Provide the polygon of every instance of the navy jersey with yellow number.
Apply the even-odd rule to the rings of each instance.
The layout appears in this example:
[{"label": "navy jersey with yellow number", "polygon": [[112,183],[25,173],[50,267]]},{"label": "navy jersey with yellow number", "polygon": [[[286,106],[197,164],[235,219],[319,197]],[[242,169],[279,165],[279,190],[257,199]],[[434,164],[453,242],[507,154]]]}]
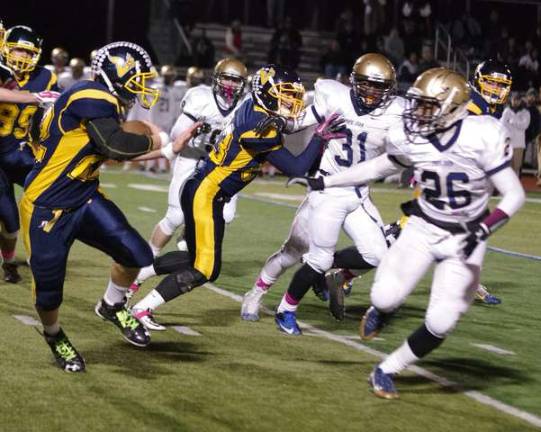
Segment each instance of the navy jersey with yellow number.
[{"label": "navy jersey with yellow number", "polygon": [[230,197],[236,194],[255,178],[262,164],[270,153],[283,147],[281,134],[273,128],[268,129],[263,136],[256,136],[254,130],[259,122],[268,115],[263,109],[255,105],[252,98],[248,98],[237,110],[229,123],[218,138],[216,145],[209,155],[203,167],[197,172],[196,177],[200,180],[206,179],[215,183],[224,193]]},{"label": "navy jersey with yellow number", "polygon": [[[27,141],[27,139],[32,118],[38,109],[37,105],[22,103],[17,104],[11,103],[0,103],[0,153],[4,153],[12,151],[19,148],[21,142]],[[13,89],[33,93],[48,90],[58,91],[56,75],[44,67],[37,66],[33,71],[26,75],[24,79],[16,81],[17,85]]]},{"label": "navy jersey with yellow number", "polygon": [[471,99],[467,106],[468,111],[472,114],[477,115],[488,115],[498,119],[502,116],[504,106],[499,104],[492,107],[485,100],[482,96],[476,89],[472,89],[471,94]]},{"label": "navy jersey with yellow number", "polygon": [[106,157],[102,155],[87,133],[85,125],[88,120],[100,118],[110,118],[119,119],[119,105],[117,99],[107,91],[106,87],[99,83],[85,80],[78,83],[62,94],[52,107],[45,114],[41,124],[39,148],[36,152],[36,165],[27,177],[25,187],[25,197],[36,205],[56,209],[68,209],[78,207],[86,202],[99,186],[98,169]]}]

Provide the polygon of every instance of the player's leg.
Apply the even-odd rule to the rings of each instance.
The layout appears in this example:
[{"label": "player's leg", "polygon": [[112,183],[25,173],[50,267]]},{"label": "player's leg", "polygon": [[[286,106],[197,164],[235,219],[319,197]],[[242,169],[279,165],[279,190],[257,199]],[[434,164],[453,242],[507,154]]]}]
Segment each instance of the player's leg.
[{"label": "player's leg", "polygon": [[415,287],[418,282],[427,271],[434,259],[431,249],[431,238],[426,228],[427,223],[418,218],[412,218],[398,239],[388,250],[384,255],[376,271],[374,282],[370,291],[371,305],[362,318],[360,326],[360,334],[362,339],[369,340],[378,335],[390,316],[405,300]]},{"label": "player's leg", "polygon": [[331,268],[336,245],[344,219],[358,204],[351,201],[349,196],[335,196],[328,194],[313,192],[308,196],[310,217],[309,222],[309,250],[303,257],[304,263],[295,273],[286,292],[278,306],[275,318],[278,328],[285,333],[292,335],[302,334],[296,323],[296,313],[299,303],[310,288],[324,278],[324,273]]},{"label": "player's leg", "polygon": [[63,286],[69,249],[73,241],[70,234],[73,227],[71,220],[73,215],[63,215],[44,208],[36,208],[27,200],[23,197],[20,208],[23,239],[26,253],[29,258],[31,272],[33,280],[33,295],[36,310],[43,326],[43,335],[53,354],[57,365],[65,371],[80,372],[85,370],[85,362],[83,358],[71,343],[60,326],[59,309],[62,302]]},{"label": "player's leg", "polygon": [[487,244],[481,244],[467,262],[455,256],[445,258],[437,264],[434,273],[429,304],[427,310],[424,323],[408,337],[399,348],[394,351],[380,364],[375,369],[370,378],[371,384],[376,394],[381,397],[390,398],[398,397],[392,381],[392,377],[427,355],[441,345],[447,336],[452,332],[462,315],[467,311],[473,300],[476,287],[479,282],[481,264]]},{"label": "player's leg", "polygon": [[174,299],[179,296],[187,293],[206,282],[215,280],[219,274],[221,266],[221,250],[224,232],[223,208],[224,200],[221,196],[218,186],[207,180],[200,181],[195,179],[190,179],[182,191],[181,198],[182,209],[185,215],[186,240],[188,244],[191,265],[185,265],[163,279],[154,290],[132,308],[137,316],[141,314],[151,314],[159,306]]},{"label": "player's leg", "polygon": [[81,214],[77,222],[76,238],[85,243],[102,251],[113,258],[114,262],[109,280],[103,298],[98,301],[95,310],[98,316],[115,324],[120,330],[124,339],[134,345],[143,347],[150,343],[150,336],[144,326],[138,321],[133,316],[126,306],[126,293],[130,285],[134,280],[140,268],[150,264],[153,259],[151,251],[148,245],[141,235],[131,226],[119,208],[111,201],[96,193],[90,202],[86,204],[79,210]]},{"label": "player's leg", "polygon": [[340,276],[349,274],[353,275],[350,269],[354,269],[356,275],[361,275],[378,266],[387,249],[387,243],[383,231],[383,223],[379,212],[368,197],[363,202],[361,206],[347,216],[344,222],[344,230],[354,243],[355,247],[354,251],[348,248],[335,252],[333,267],[345,269],[345,271],[335,272],[330,271],[326,277],[327,287],[329,291],[329,309],[332,315],[338,320],[343,320],[345,311],[344,296],[345,298],[344,287],[348,278]]},{"label": "player's leg", "polygon": [[[168,194],[168,208],[165,215],[154,228],[149,241],[149,245],[155,257],[159,256],[160,252],[171,239],[178,228],[184,224],[184,216],[180,204],[180,192],[183,185],[192,174],[195,167],[195,161],[177,158],[173,167],[173,177],[170,184]],[[141,269],[134,284],[131,285],[127,295],[129,299],[137,292],[142,284],[149,278],[157,275],[156,270],[152,264]]]},{"label": "player's leg", "polygon": [[259,310],[263,297],[278,279],[287,269],[300,262],[302,255],[308,251],[309,243],[308,221],[309,213],[309,204],[306,198],[299,207],[293,220],[288,236],[286,240],[278,251],[268,257],[256,280],[252,289],[245,293],[241,309],[241,315],[242,319],[250,321],[257,321],[259,318]]},{"label": "player's leg", "polygon": [[0,249],[3,261],[2,266],[4,274],[4,281],[11,283],[17,283],[21,280],[15,260],[15,253],[19,227],[19,214],[13,188],[5,174],[0,169],[0,224],[1,228],[0,237]]}]

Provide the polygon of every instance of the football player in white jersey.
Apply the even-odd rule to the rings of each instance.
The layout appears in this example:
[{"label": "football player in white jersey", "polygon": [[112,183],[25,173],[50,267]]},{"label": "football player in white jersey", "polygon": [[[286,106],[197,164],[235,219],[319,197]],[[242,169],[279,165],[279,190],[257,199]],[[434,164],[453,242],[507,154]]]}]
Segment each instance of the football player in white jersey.
[{"label": "football player in white jersey", "polygon": [[[387,247],[380,215],[370,199],[368,188],[364,186],[334,189],[327,191],[310,193],[300,206],[293,222],[288,238],[279,251],[269,257],[254,286],[244,297],[241,313],[243,319],[253,321],[259,319],[258,313],[262,297],[284,271],[304,258],[304,264],[294,276],[291,285],[278,308],[277,321],[278,328],[289,334],[301,334],[294,317],[298,303],[307,290],[332,267],[343,267],[339,260],[352,258],[347,253],[334,255],[341,227],[356,245],[355,256],[356,268],[365,271],[376,267]],[[301,126],[308,126],[324,119],[339,116],[344,120],[345,128],[342,135],[330,140],[322,156],[318,172],[319,177],[339,172],[362,161],[370,159],[384,152],[384,138],[392,125],[401,122],[404,99],[390,95],[396,84],[396,76],[394,68],[387,58],[379,54],[365,54],[355,62],[351,76],[352,88],[333,80],[318,80],[315,85],[314,103],[308,109]]]},{"label": "football player in white jersey", "polygon": [[[176,137],[196,122],[201,121],[205,123],[205,127],[199,135],[192,140],[187,148],[175,158],[173,168],[173,177],[169,188],[168,209],[165,216],[155,227],[149,243],[155,256],[159,255],[162,248],[169,242],[177,228],[184,224],[184,216],[180,207],[179,196],[182,186],[194,173],[198,161],[206,157],[214,142],[233,113],[244,95],[244,88],[248,74],[246,66],[240,61],[230,58],[224,58],[217,63],[214,70],[212,87],[201,85],[191,88],[187,91],[181,104],[182,114],[178,118],[171,131],[171,136]],[[150,266],[141,270],[136,282],[130,289],[130,295],[138,290],[139,285],[150,277],[155,275],[154,268]],[[237,196],[235,195],[224,207],[224,221],[229,224],[233,219],[236,211]]]},{"label": "football player in white jersey", "polygon": [[[498,120],[488,116],[467,116],[466,106],[470,99],[470,89],[465,79],[459,74],[444,68],[434,68],[421,74],[406,94],[407,104],[403,124],[390,131],[386,146],[387,154],[352,168],[337,175],[319,179],[293,179],[292,182],[306,182],[313,189],[350,186],[367,182],[397,172],[402,166],[413,166],[415,179],[421,188],[421,194],[409,208],[410,218],[397,241],[392,245],[378,267],[371,291],[371,304],[361,321],[361,337],[368,340],[376,336],[385,324],[390,314],[401,305],[430,267],[435,265],[429,302],[423,325],[411,334],[407,340],[374,369],[368,380],[376,396],[390,399],[399,397],[393,382],[393,376],[437,348],[454,328],[462,314],[466,312],[474,298],[486,249],[486,239],[517,212],[524,202],[525,194],[520,182],[510,166],[512,154],[507,131]],[[488,202],[495,187],[501,193],[501,199],[495,209],[489,213]]]}]

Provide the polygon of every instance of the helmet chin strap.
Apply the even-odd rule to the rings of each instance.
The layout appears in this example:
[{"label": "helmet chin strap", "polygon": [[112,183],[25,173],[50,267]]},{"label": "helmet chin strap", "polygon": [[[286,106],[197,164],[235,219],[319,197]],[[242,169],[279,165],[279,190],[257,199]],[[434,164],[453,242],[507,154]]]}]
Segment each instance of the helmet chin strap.
[{"label": "helmet chin strap", "polygon": [[123,105],[129,109],[133,106],[134,101],[125,100],[124,98],[120,96],[116,89],[114,87],[110,80],[100,67],[100,69],[98,73],[98,75],[102,78],[106,85],[108,89],[122,104]]}]

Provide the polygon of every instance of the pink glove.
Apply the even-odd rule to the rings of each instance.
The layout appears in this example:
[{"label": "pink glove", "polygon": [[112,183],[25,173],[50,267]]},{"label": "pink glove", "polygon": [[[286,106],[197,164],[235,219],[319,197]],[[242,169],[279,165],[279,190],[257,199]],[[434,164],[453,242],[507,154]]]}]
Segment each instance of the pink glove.
[{"label": "pink glove", "polygon": [[323,122],[319,124],[314,133],[326,141],[333,139],[345,138],[346,136],[344,119],[339,114],[335,112],[327,117]]},{"label": "pink glove", "polygon": [[38,102],[41,107],[44,107],[48,105],[53,104],[60,95],[60,93],[59,92],[51,91],[42,91],[37,93],[33,93],[34,97],[36,98]]}]

